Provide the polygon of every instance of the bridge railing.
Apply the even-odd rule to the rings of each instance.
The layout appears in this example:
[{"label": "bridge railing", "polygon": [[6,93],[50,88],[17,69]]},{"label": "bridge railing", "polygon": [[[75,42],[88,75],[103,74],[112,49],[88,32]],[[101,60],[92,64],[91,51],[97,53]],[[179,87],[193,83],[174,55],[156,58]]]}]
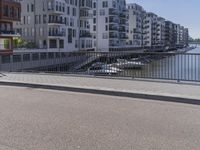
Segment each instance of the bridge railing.
[{"label": "bridge railing", "polygon": [[26,53],[20,53],[7,56],[0,56],[0,71],[18,71],[23,72],[27,71],[38,72],[63,73],[82,74],[86,75],[101,76],[106,76],[130,78],[141,78],[158,79],[162,79],[182,81],[191,81],[200,82],[200,54],[196,53],[170,52],[146,52],[144,53],[134,52],[105,52],[104,53],[98,52],[58,52]]}]

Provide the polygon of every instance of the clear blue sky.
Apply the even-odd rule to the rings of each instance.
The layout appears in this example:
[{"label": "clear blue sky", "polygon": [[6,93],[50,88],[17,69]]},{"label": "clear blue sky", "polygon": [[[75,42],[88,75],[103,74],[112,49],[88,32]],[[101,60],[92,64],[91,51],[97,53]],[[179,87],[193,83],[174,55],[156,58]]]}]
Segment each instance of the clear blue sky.
[{"label": "clear blue sky", "polygon": [[189,28],[190,34],[193,38],[200,38],[200,0],[126,0],[128,4],[129,3],[135,3],[139,4],[144,7],[145,10],[156,13],[156,14],[169,20],[174,22],[175,23],[180,24],[184,26]]}]

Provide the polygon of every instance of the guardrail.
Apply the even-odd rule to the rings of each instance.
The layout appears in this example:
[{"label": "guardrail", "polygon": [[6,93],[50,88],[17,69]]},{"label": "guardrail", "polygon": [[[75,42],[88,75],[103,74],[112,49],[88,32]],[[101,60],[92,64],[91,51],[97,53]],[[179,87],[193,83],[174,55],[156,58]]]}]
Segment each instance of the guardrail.
[{"label": "guardrail", "polygon": [[141,53],[133,52],[111,52],[107,53],[89,52],[71,52],[67,53],[63,52],[49,52],[36,53],[32,53],[16,54],[9,56],[1,56],[1,63],[0,65],[1,71],[36,71],[58,73],[66,73],[96,75],[119,77],[143,78],[156,79],[162,79],[182,81],[191,81],[200,82],[200,54],[196,53],[170,52],[172,53],[150,52]]}]

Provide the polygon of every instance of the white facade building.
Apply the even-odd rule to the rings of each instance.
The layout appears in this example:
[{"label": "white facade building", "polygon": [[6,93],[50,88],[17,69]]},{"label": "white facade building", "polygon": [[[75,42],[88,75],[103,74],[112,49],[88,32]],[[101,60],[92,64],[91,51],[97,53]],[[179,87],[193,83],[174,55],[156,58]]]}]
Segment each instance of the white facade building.
[{"label": "white facade building", "polygon": [[22,10],[21,18],[21,22],[15,25],[16,30],[21,33],[23,39],[29,42],[36,44],[36,47],[46,49],[50,51],[75,51],[88,49],[92,49],[92,38],[87,36],[89,29],[89,21],[88,12],[90,8],[91,10],[92,4],[92,0],[21,0]]},{"label": "white facade building", "polygon": [[126,1],[124,0],[93,0],[93,12],[92,10],[93,16],[93,21],[90,22],[91,27],[91,31],[93,34],[93,44],[95,48],[96,46],[96,51],[102,51],[106,52],[110,51],[117,50],[126,46],[127,34],[127,18]]},{"label": "white facade building", "polygon": [[146,47],[151,47],[156,46],[157,40],[156,42],[157,36],[157,20],[158,16],[156,14],[152,13],[146,13],[143,21],[143,46]]},{"label": "white facade building", "polygon": [[158,17],[157,20],[157,30],[156,28],[157,32],[157,34],[156,32],[157,36],[156,43],[157,47],[164,47],[165,41],[165,19],[161,17]]},{"label": "white facade building", "polygon": [[129,27],[128,38],[127,42],[128,44],[129,45],[133,47],[142,47],[143,39],[143,21],[145,13],[144,9],[140,5],[136,4],[129,4],[127,5],[128,13],[128,23]]},{"label": "white facade building", "polygon": [[146,47],[159,48],[164,47],[165,43],[165,19],[156,15],[157,14],[151,13],[146,13],[146,14],[143,21],[143,46]]},{"label": "white facade building", "polygon": [[92,49],[92,45],[93,43],[92,38],[92,34],[90,32],[90,27],[89,20],[92,20],[93,17],[91,12],[89,11],[92,10],[92,0],[80,0],[80,5],[79,3],[80,7],[80,40],[79,38],[80,42],[79,49],[82,50],[88,50]]}]

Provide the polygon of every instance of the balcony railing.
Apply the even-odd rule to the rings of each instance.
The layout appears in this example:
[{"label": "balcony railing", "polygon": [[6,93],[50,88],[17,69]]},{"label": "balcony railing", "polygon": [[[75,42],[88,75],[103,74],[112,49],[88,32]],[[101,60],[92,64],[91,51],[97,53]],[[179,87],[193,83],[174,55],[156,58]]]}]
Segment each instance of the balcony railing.
[{"label": "balcony railing", "polygon": [[49,20],[48,23],[57,24],[65,24],[64,20]]},{"label": "balcony railing", "polygon": [[66,36],[66,33],[60,32],[49,32],[49,36],[54,36],[52,37],[56,36],[54,37],[58,36],[56,37],[62,37]]},{"label": "balcony railing", "polygon": [[119,20],[117,19],[111,19],[110,18],[109,23],[114,23],[119,24]]},{"label": "balcony railing", "polygon": [[21,4],[19,2],[11,0],[1,0],[0,11],[1,9],[0,18],[1,19],[11,21],[20,21],[21,15]]},{"label": "balcony railing", "polygon": [[109,36],[109,38],[119,38],[119,35],[118,34],[114,34],[110,33]]},{"label": "balcony railing", "polygon": [[128,36],[124,35],[122,35],[118,38],[123,39],[128,39]]},{"label": "balcony railing", "polygon": [[80,34],[80,38],[92,38],[92,34],[90,33],[82,33],[84,34]]},{"label": "balcony railing", "polygon": [[118,15],[120,13],[116,10],[118,9],[109,9],[109,15]]},{"label": "balcony railing", "polygon": [[118,31],[120,29],[116,26],[109,26],[109,30],[112,31]]},{"label": "balcony railing", "polygon": [[126,14],[121,13],[119,16],[121,18],[126,18]]},{"label": "balcony railing", "polygon": [[15,35],[20,34],[12,30],[8,31],[2,30],[0,30],[0,35]]}]

